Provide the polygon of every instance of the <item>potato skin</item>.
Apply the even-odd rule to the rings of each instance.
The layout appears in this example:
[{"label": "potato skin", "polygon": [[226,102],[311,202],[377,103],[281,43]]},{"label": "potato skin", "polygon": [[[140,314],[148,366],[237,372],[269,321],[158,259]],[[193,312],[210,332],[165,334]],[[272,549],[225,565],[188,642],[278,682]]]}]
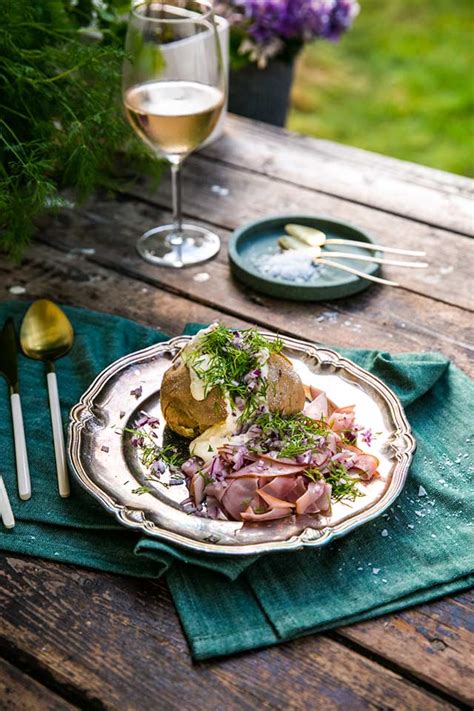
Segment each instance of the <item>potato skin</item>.
[{"label": "potato skin", "polygon": [[[214,387],[204,400],[195,400],[191,393],[191,381],[188,368],[179,356],[164,374],[161,389],[161,406],[164,417],[169,427],[175,432],[187,438],[194,438],[213,425],[225,420],[227,415],[224,397],[220,388]],[[291,363],[284,355],[272,353],[268,363],[268,406],[271,411],[288,415],[296,413],[304,409],[305,395],[303,384]]]},{"label": "potato skin", "polygon": [[273,412],[278,412],[285,415],[292,415],[302,410],[305,403],[305,396],[304,387],[299,376],[292,366],[291,361],[281,354],[272,353],[269,360],[268,381],[268,389],[267,393],[269,410]]},{"label": "potato skin", "polygon": [[182,359],[178,358],[164,374],[162,384],[160,397],[162,412],[169,427],[175,432],[187,438],[194,438],[211,426],[226,419],[227,412],[224,400],[220,388],[214,387],[203,401],[194,399],[191,393],[191,381],[189,371]]}]

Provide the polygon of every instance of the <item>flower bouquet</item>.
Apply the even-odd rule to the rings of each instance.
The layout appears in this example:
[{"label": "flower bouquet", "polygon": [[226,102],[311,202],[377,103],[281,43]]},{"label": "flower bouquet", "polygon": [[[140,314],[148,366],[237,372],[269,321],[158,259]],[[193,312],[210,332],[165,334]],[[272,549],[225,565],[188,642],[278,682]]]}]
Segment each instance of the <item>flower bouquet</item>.
[{"label": "flower bouquet", "polygon": [[359,10],[358,0],[219,0],[216,6],[216,13],[227,18],[231,27],[231,75],[229,93],[229,109],[236,113],[278,125],[285,125],[289,94],[293,77],[294,60],[304,44],[319,38],[336,41],[351,25]]}]

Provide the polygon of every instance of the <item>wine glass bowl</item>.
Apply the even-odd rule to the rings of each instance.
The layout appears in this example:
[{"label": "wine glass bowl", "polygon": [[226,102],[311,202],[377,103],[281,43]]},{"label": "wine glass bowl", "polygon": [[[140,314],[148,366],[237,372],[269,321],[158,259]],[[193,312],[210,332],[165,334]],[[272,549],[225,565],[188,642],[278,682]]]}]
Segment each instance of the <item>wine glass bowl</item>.
[{"label": "wine glass bowl", "polygon": [[173,223],[148,230],[138,241],[137,248],[142,257],[151,262],[165,266],[181,267],[205,261],[216,254],[221,245],[218,236],[203,227],[181,223],[181,166],[185,158],[208,138],[217,123],[225,103],[226,87],[219,40],[210,4],[199,0],[168,0],[164,2],[145,2],[134,6],[131,10],[126,42],[126,56],[123,72],[123,101],[126,114],[133,129],[155,155],[165,158],[171,165],[173,192]]}]

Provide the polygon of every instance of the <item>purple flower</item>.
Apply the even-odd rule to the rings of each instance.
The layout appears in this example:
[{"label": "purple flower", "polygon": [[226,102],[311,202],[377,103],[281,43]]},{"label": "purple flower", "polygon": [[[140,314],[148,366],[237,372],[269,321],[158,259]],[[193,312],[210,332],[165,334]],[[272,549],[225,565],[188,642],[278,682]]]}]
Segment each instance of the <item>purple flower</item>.
[{"label": "purple flower", "polygon": [[244,32],[245,38],[240,49],[242,53],[249,52],[252,59],[259,61],[263,58],[264,62],[273,56],[283,53],[287,44],[291,43],[294,47],[317,38],[336,40],[350,27],[359,10],[358,0],[222,0],[217,3],[216,12],[225,15],[232,25]]},{"label": "purple flower", "polygon": [[136,399],[140,398],[142,394],[142,386],[140,386],[130,391],[130,395],[136,396],[135,397]]},{"label": "purple flower", "polygon": [[368,429],[360,433],[361,438],[366,445],[371,446],[374,437],[373,433],[371,429]]},{"label": "purple flower", "polygon": [[151,465],[150,470],[156,474],[161,474],[165,472],[166,471],[166,467],[165,463],[161,460],[157,460]]}]

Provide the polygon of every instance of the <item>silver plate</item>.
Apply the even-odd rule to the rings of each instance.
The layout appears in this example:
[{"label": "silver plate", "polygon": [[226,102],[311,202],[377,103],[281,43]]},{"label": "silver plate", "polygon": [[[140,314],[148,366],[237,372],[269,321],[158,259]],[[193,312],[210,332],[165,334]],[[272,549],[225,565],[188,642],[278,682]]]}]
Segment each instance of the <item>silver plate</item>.
[{"label": "silver plate", "polygon": [[[202,552],[222,554],[249,554],[296,549],[306,546],[320,546],[378,516],[392,504],[403,488],[416,444],[399,399],[382,381],[334,351],[283,336],[284,349],[304,383],[323,389],[338,406],[355,404],[357,420],[378,435],[369,451],[380,459],[379,478],[362,487],[364,495],[353,502],[336,502],[330,516],[293,516],[286,519],[257,524],[212,520],[185,513],[179,503],[189,496],[186,485],[166,486],[166,473],[162,483],[151,484],[146,481],[147,472],[139,461],[137,451],[128,444],[130,435],[123,430],[132,426],[142,410],[163,420],[160,408],[160,387],[163,375],[173,359],[191,337],[181,336],[126,356],[112,364],[99,375],[71,411],[68,450],[71,466],[80,483],[125,525],[161,539]],[[132,491],[143,484],[154,486],[151,493],[139,494]],[[131,392],[140,387],[142,392],[138,398]],[[162,441],[163,431],[161,426],[158,442]],[[270,340],[277,336],[265,333]]]}]

